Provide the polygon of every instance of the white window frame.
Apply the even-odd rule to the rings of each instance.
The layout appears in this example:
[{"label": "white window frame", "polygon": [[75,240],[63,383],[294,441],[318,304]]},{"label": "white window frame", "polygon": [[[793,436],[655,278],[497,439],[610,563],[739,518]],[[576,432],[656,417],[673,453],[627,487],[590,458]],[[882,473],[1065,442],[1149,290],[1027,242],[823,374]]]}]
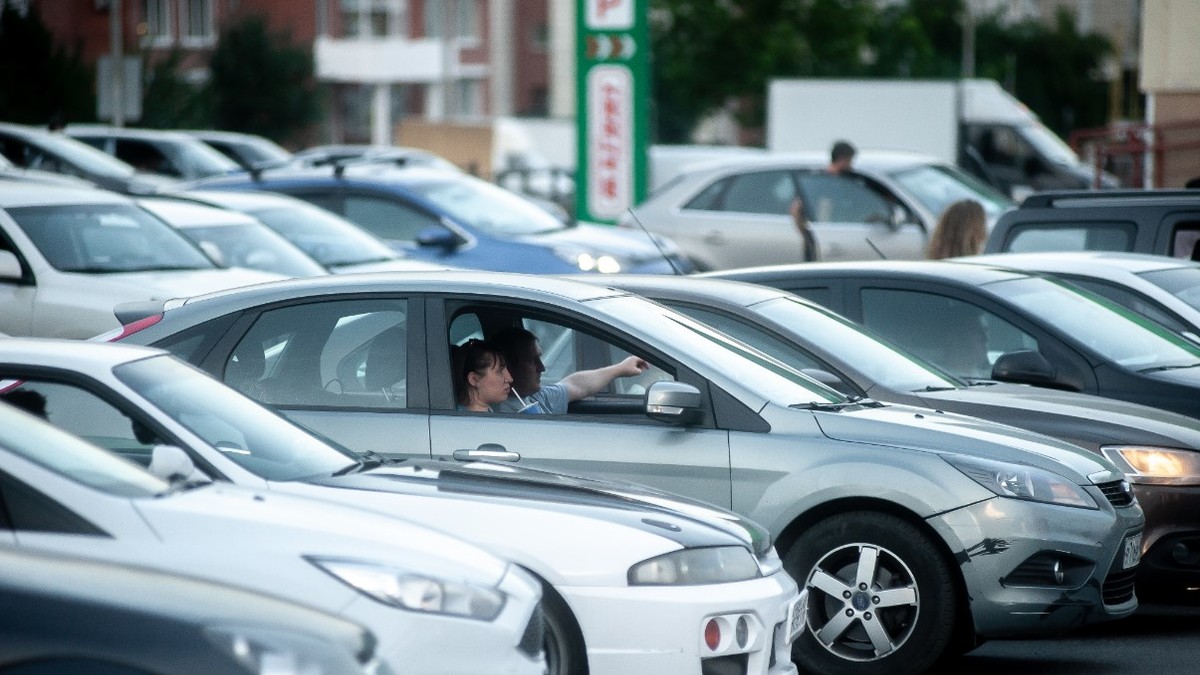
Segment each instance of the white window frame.
[{"label": "white window frame", "polygon": [[146,31],[141,37],[140,42],[141,46],[155,48],[169,47],[174,44],[173,19],[171,9],[173,4],[171,0],[143,0],[143,6]]},{"label": "white window frame", "polygon": [[[217,41],[214,24],[215,0],[180,0],[180,45],[187,47],[210,47],[215,45]],[[200,8],[202,25],[199,33],[193,33],[193,12],[196,8]]]}]

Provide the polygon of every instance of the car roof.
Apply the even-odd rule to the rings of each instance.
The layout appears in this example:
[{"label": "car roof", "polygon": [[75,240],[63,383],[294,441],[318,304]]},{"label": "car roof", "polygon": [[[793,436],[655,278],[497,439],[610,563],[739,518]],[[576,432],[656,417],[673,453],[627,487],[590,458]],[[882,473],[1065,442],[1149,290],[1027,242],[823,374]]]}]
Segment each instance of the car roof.
[{"label": "car roof", "polygon": [[272,183],[284,182],[322,184],[356,182],[390,188],[415,183],[463,179],[467,176],[421,166],[401,167],[389,164],[350,163],[337,166],[308,167],[292,166],[265,169],[250,175],[221,176],[197,181],[192,187],[199,189],[211,186],[262,184],[267,191]]},{"label": "car roof", "polygon": [[1031,276],[1030,273],[995,265],[971,264],[946,260],[932,261],[876,260],[872,261],[859,261],[812,263],[754,267],[703,273],[696,276],[707,277],[728,278],[751,282],[769,279],[835,277],[848,274],[878,277],[916,277],[949,282],[965,285],[978,285]]},{"label": "car roof", "polygon": [[537,298],[549,293],[571,301],[582,302],[608,297],[627,296],[629,292],[582,283],[566,278],[516,273],[464,270],[423,270],[408,272],[360,273],[284,280],[264,283],[175,300],[166,306],[188,306],[217,301],[230,303],[235,306],[248,306],[291,299],[296,297],[347,294],[363,292],[388,292],[399,289],[408,292],[461,293],[465,295],[483,291],[489,297],[508,297]]},{"label": "car roof", "polygon": [[63,131],[68,135],[77,135],[115,137],[136,138],[155,140],[166,140],[186,143],[201,142],[196,138],[181,131],[122,127],[116,127],[104,125],[80,124],[70,124]]},{"label": "car roof", "polygon": [[300,205],[309,205],[309,203],[292,196],[269,191],[239,190],[191,189],[173,194],[170,196],[206,203],[228,209],[240,210]]},{"label": "car roof", "polygon": [[[807,168],[823,168],[829,164],[829,152],[789,152],[783,153],[771,152],[763,154],[731,154],[727,157],[687,165],[684,173],[716,172],[763,168],[779,168],[799,166]],[[866,149],[858,151],[854,158],[853,170],[860,170],[885,172],[917,166],[933,164],[946,164],[935,156],[909,151],[879,150]]]},{"label": "car roof", "polygon": [[160,349],[140,346],[127,343],[115,343],[49,338],[10,337],[0,340],[0,363],[7,364],[40,365],[51,364],[69,370],[94,373],[97,369],[108,370],[123,363],[168,353]]},{"label": "car roof", "polygon": [[1162,205],[1174,203],[1196,204],[1200,202],[1200,190],[1188,189],[1120,189],[1099,191],[1093,190],[1066,190],[1037,192],[1026,197],[1020,205],[1020,210],[1029,210],[1043,208],[1105,208]]},{"label": "car roof", "polygon": [[580,277],[584,283],[609,286],[644,295],[664,294],[679,298],[689,296],[697,298],[716,298],[726,303],[747,306],[773,299],[792,295],[784,291],[757,284],[723,279],[689,276],[617,274],[611,275]]},{"label": "car roof", "polygon": [[1187,267],[1198,267],[1197,263],[1188,260],[1150,254],[1101,251],[1055,251],[1050,252],[1004,253],[965,257],[954,259],[959,262],[1006,266],[1024,270],[1055,272],[1072,272],[1097,276],[1107,271],[1126,271],[1134,274]]},{"label": "car roof", "polygon": [[185,228],[203,226],[258,224],[256,219],[240,212],[185,200],[166,197],[147,197],[137,199],[138,203],[173,226]]},{"label": "car roof", "polygon": [[131,199],[113,192],[89,187],[71,187],[23,182],[0,182],[0,208],[15,208],[28,206],[67,205],[106,203],[132,204]]}]

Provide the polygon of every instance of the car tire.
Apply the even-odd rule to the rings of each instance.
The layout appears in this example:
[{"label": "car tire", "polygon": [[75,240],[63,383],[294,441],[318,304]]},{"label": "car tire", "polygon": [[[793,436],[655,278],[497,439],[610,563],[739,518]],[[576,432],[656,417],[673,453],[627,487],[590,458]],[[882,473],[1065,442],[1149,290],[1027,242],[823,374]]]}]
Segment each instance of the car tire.
[{"label": "car tire", "polygon": [[547,664],[547,675],[586,675],[589,671],[585,645],[581,631],[571,611],[564,600],[549,585],[543,585],[543,595],[542,606],[545,625],[545,652]]},{"label": "car tire", "polygon": [[829,517],[806,530],[788,550],[783,564],[800,587],[809,589],[807,628],[793,645],[793,658],[802,670],[828,675],[910,675],[926,671],[949,651],[954,633],[957,608],[957,591],[947,561],[937,553],[936,544],[915,526],[896,516],[874,512],[852,512]]}]

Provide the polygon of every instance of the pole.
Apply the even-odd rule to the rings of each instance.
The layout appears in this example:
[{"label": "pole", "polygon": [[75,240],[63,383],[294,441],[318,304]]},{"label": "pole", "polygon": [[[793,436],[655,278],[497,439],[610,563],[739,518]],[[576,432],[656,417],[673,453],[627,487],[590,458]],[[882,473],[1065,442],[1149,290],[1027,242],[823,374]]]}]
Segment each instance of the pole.
[{"label": "pole", "polygon": [[122,0],[109,0],[109,29],[112,77],[112,95],[113,99],[112,110],[112,124],[117,127],[122,127],[125,121],[124,117],[125,89],[124,81],[123,24]]}]

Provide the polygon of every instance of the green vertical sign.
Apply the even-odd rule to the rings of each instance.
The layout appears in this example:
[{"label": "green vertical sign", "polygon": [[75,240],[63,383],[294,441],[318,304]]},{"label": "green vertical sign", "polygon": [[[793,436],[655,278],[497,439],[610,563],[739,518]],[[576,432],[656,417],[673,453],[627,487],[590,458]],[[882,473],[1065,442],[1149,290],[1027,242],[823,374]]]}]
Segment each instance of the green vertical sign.
[{"label": "green vertical sign", "polygon": [[647,187],[647,157],[649,114],[649,49],[647,19],[648,0],[577,0],[577,153],[576,215],[579,220],[612,223],[629,208],[644,199]]}]

